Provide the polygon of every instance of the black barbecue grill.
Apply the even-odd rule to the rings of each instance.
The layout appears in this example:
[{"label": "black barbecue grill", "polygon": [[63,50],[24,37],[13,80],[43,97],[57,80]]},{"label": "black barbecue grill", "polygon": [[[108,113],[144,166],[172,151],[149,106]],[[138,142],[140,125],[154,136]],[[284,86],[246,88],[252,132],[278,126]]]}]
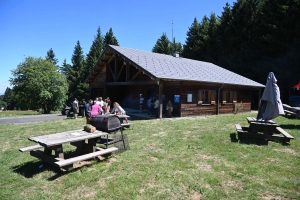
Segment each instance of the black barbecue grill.
[{"label": "black barbecue grill", "polygon": [[109,133],[117,133],[119,130],[121,133],[121,138],[108,138],[108,134],[106,139],[101,139],[100,142],[101,144],[105,144],[107,148],[107,146],[114,143],[121,142],[122,140],[124,147],[124,149],[126,149],[124,139],[123,132],[123,128],[121,124],[120,120],[118,116],[114,115],[106,114],[108,115],[99,115],[91,117],[89,123],[90,124],[96,128],[97,130]]}]

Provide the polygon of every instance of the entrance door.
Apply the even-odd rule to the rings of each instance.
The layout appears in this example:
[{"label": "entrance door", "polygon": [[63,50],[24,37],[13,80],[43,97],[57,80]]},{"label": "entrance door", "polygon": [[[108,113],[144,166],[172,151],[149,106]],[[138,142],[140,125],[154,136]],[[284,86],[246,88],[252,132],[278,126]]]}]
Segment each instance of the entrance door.
[{"label": "entrance door", "polygon": [[91,97],[93,100],[98,97],[100,97],[106,98],[104,97],[103,97],[104,91],[104,89],[102,88],[93,88],[91,92]]},{"label": "entrance door", "polygon": [[259,98],[259,90],[252,90],[252,99],[251,106],[251,110],[258,110],[260,96]]}]

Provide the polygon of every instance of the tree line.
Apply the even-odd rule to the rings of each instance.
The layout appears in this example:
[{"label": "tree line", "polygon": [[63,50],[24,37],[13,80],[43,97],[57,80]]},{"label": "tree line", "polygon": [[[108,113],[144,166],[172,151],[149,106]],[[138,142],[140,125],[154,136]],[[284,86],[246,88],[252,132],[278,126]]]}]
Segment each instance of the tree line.
[{"label": "tree line", "polygon": [[[220,16],[216,16],[213,12],[210,16],[204,16],[200,22],[196,17],[188,29],[185,43],[178,42],[173,38],[169,39],[165,33],[158,39],[152,49],[153,52],[171,55],[173,52],[177,52],[183,57],[213,63],[234,72],[263,84],[266,83],[268,73],[272,71],[278,80],[283,102],[287,102],[289,97],[292,93],[291,87],[300,80],[300,0],[238,0],[231,6],[227,2]],[[118,45],[119,44],[111,29],[103,36],[99,27],[88,53],[85,56],[78,40],[75,46],[71,59],[71,63],[67,63],[65,59],[61,66],[57,66],[58,61],[52,48],[47,53],[46,59],[28,57],[18,65],[17,69],[12,71],[13,76],[10,80],[13,88],[7,88],[1,102],[6,103],[7,109],[35,109],[42,108],[46,113],[55,108],[61,107],[64,102],[70,102],[75,98],[89,98],[88,84],[85,84],[85,80],[100,57],[107,44]],[[52,106],[48,109],[50,100],[56,102],[57,106]],[[38,69],[38,65],[44,66]],[[46,66],[48,70],[43,70]],[[59,89],[63,93],[58,93]],[[58,99],[53,98],[58,95]]]},{"label": "tree line", "polygon": [[[300,0],[238,0],[231,6],[226,4],[221,15],[217,16],[213,13],[209,16],[204,16],[200,22],[196,17],[188,30],[186,40],[180,52],[182,57],[213,63],[234,72],[263,84],[266,83],[268,73],[272,71],[278,80],[278,84],[281,90],[281,97],[284,102],[288,102],[288,98],[294,91],[290,88],[300,81]],[[157,41],[152,51],[158,53],[171,54],[174,47],[175,39],[171,43],[165,33]]]}]

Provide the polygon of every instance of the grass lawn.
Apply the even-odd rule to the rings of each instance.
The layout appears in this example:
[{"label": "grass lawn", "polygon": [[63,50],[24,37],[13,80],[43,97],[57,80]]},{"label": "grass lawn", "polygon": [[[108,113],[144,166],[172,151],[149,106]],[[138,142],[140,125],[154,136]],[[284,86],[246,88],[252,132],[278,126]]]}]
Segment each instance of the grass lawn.
[{"label": "grass lawn", "polygon": [[[270,141],[268,145],[242,144],[231,140],[230,134],[236,133],[234,124],[239,123],[243,126],[248,126],[246,119],[247,116],[255,117],[257,113],[243,113],[236,115],[226,115],[166,120],[136,120],[130,129],[125,130],[130,142],[130,150],[117,154],[104,161],[93,161],[91,164],[70,172],[61,172],[53,167],[47,166],[39,168],[42,162],[26,153],[19,153],[18,148],[34,145],[27,138],[31,136],[35,136],[82,128],[84,124],[84,119],[71,120],[65,119],[34,124],[10,125],[0,125],[0,161],[1,165],[0,172],[1,181],[0,194],[0,199],[140,199],[260,199],[300,199],[300,120],[278,117],[274,121],[295,138],[290,145],[284,145]],[[66,147],[71,150],[71,145]]]},{"label": "grass lawn", "polygon": [[[0,120],[1,118],[12,117],[16,117],[30,115],[39,115],[43,113],[31,110],[22,111],[14,110],[12,111],[8,110],[6,111],[1,111],[0,114]],[[60,111],[52,111],[51,114],[61,113],[60,112]]]}]

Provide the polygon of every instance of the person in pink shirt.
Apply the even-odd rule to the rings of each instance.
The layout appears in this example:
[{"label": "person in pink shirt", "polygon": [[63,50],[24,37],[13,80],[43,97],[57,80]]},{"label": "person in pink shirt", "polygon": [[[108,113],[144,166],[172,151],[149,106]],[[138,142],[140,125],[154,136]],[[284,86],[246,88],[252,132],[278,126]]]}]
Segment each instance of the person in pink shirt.
[{"label": "person in pink shirt", "polygon": [[102,108],[98,105],[100,104],[94,104],[93,106],[92,104],[92,109],[91,114],[90,112],[91,117],[98,115],[102,112]]}]

